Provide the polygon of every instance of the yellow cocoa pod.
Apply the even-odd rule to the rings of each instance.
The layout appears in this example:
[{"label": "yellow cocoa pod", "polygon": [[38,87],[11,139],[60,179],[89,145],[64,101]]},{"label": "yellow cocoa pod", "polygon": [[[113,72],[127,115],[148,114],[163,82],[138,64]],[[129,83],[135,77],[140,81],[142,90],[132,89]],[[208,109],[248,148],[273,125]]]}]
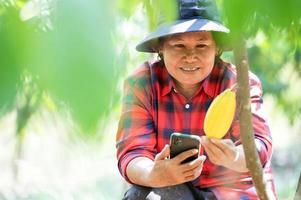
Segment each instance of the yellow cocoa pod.
[{"label": "yellow cocoa pod", "polygon": [[224,91],[215,98],[211,104],[206,114],[204,122],[204,131],[206,135],[210,138],[223,138],[229,129],[233,120],[235,112],[236,104],[236,96],[235,92],[234,92],[229,89],[227,89]]}]

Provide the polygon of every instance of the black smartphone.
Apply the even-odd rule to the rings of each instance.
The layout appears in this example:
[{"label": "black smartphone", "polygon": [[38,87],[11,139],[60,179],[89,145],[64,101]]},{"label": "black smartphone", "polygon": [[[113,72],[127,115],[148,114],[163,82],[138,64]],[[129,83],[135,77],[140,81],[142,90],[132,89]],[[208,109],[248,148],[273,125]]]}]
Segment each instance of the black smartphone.
[{"label": "black smartphone", "polygon": [[[172,133],[171,137],[170,138],[170,158],[172,158],[185,151],[192,149],[196,149],[200,151],[200,137],[196,135],[191,135],[179,133]],[[195,159],[199,156],[199,151],[198,154],[196,154],[184,160],[182,163],[186,163],[191,161]]]}]

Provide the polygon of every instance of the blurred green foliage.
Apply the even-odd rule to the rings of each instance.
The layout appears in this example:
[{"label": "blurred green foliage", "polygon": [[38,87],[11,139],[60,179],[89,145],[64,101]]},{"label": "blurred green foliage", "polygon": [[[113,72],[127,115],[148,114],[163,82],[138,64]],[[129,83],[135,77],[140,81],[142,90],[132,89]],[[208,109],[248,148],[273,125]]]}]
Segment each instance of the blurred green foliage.
[{"label": "blurred green foliage", "polygon": [[3,8],[1,5],[0,10],[0,57],[1,55],[0,64],[0,92],[1,90],[0,99],[0,109],[11,109],[16,95],[16,86],[20,76],[22,69],[24,66],[24,54],[26,50],[27,37],[26,26],[18,17],[18,12],[13,8]]},{"label": "blurred green foliage", "polygon": [[[300,81],[301,75],[300,55],[301,45],[301,13],[299,9],[301,6],[301,1],[295,0],[281,1],[283,0],[251,1],[229,0],[220,0],[219,4],[225,20],[231,30],[232,43],[242,36],[247,39],[253,39],[252,45],[248,50],[250,68],[260,77],[265,93],[275,95],[279,106],[287,116],[291,123],[295,122],[301,114],[301,106],[299,102],[301,101],[301,94],[295,91],[289,92],[291,90],[296,90],[295,85],[299,84],[296,80],[291,77],[287,77],[286,73],[297,74]],[[287,70],[288,66],[293,66],[293,70]]]},{"label": "blurred green foliage", "polygon": [[139,6],[143,5],[145,9],[148,21],[149,30],[153,30],[158,24],[158,23],[163,21],[163,20],[168,22],[171,21],[176,18],[176,12],[177,6],[176,1],[172,0],[157,1],[151,0],[134,0],[130,1],[122,0],[118,0],[118,8],[121,13],[124,17],[129,18],[133,15]]},{"label": "blurred green foliage", "polygon": [[118,78],[118,73],[117,68],[113,66],[114,50],[111,34],[114,30],[114,18],[111,10],[109,1],[103,1],[93,0],[88,2],[81,0],[75,1],[58,1],[56,5],[56,10],[52,20],[54,29],[46,33],[41,34],[35,38],[35,45],[32,59],[37,62],[33,65],[32,71],[40,76],[40,82],[43,87],[48,90],[58,98],[63,100],[68,103],[77,121],[81,122],[85,129],[96,126],[95,125],[101,116],[102,118],[111,106],[111,101],[115,91],[114,87]]},{"label": "blurred green foliage", "polygon": [[[3,113],[12,109],[15,104],[16,93],[22,71],[26,70],[34,77],[42,91],[47,91],[59,106],[62,100],[70,109],[74,117],[88,134],[97,128],[99,120],[104,119],[119,99],[116,89],[125,70],[121,69],[128,65],[125,51],[116,49],[117,43],[123,40],[121,33],[117,34],[117,24],[116,16],[124,16],[127,20],[134,14],[137,9],[144,8],[149,30],[153,29],[163,17],[169,21],[176,17],[176,5],[174,0],[159,1],[149,0],[118,0],[114,1],[106,0],[92,0],[88,1],[80,0],[67,1],[59,0],[0,0],[0,91],[0,106]],[[250,40],[252,45],[249,49],[249,57],[251,69],[261,78],[265,92],[276,96],[279,104],[286,112],[292,122],[300,116],[301,110],[300,106],[301,94],[288,96],[287,92],[293,83],[288,79],[283,79],[282,73],[285,66],[291,63],[294,72],[301,76],[301,39],[300,22],[301,14],[298,10],[301,6],[301,2],[297,0],[270,0],[264,1],[216,0],[225,22],[231,29],[233,41],[236,37],[241,35]]]},{"label": "blurred green foliage", "polygon": [[[119,73],[118,66],[114,65],[115,52],[115,48],[112,37],[115,30],[114,8],[111,1],[107,0],[100,1],[96,0],[92,0],[88,3],[83,0],[66,1],[55,0],[51,1],[28,1],[19,8],[19,1],[5,1],[1,2],[0,23],[1,62],[0,83],[1,92],[0,105],[13,104],[18,82],[21,84],[20,79],[20,74],[23,69],[27,69],[34,77],[37,77],[37,82],[43,91],[48,91],[57,102],[63,101],[70,109],[74,117],[80,124],[85,132],[90,133],[97,128],[98,121],[107,114],[112,106],[113,99],[116,93],[116,88],[119,78]],[[21,21],[22,16],[30,16],[39,9],[43,12],[51,12],[48,16],[48,21],[52,23],[41,26],[42,19],[41,15],[27,21]],[[36,20],[39,16],[41,20]],[[7,106],[5,110],[10,110]]]},{"label": "blurred green foliage", "polygon": [[24,134],[24,130],[32,113],[34,113],[38,108],[39,107],[42,95],[36,82],[32,76],[26,71],[24,71],[21,75],[20,85],[19,83],[18,88],[16,99],[17,117],[17,121],[16,134],[22,138]]}]

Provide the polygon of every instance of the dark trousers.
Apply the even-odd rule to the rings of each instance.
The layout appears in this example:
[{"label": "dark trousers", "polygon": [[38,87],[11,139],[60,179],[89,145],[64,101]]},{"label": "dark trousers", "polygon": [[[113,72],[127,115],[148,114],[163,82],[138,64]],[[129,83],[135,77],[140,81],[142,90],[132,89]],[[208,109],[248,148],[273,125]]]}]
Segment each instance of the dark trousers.
[{"label": "dark trousers", "polygon": [[206,189],[199,189],[194,187],[189,183],[185,183],[187,184],[183,184],[174,186],[159,188],[152,188],[135,185],[132,185],[128,191],[124,194],[123,200],[216,200],[216,198],[213,193],[210,190]]}]

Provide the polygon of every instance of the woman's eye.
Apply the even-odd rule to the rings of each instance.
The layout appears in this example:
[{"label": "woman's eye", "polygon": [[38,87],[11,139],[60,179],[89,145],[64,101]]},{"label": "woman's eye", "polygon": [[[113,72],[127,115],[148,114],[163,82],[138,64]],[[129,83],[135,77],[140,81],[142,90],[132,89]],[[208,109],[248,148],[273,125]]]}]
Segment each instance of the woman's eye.
[{"label": "woman's eye", "polygon": [[174,44],[174,47],[179,48],[183,48],[186,47],[182,44]]},{"label": "woman's eye", "polygon": [[200,44],[195,47],[199,48],[204,48],[208,45],[204,44]]}]

